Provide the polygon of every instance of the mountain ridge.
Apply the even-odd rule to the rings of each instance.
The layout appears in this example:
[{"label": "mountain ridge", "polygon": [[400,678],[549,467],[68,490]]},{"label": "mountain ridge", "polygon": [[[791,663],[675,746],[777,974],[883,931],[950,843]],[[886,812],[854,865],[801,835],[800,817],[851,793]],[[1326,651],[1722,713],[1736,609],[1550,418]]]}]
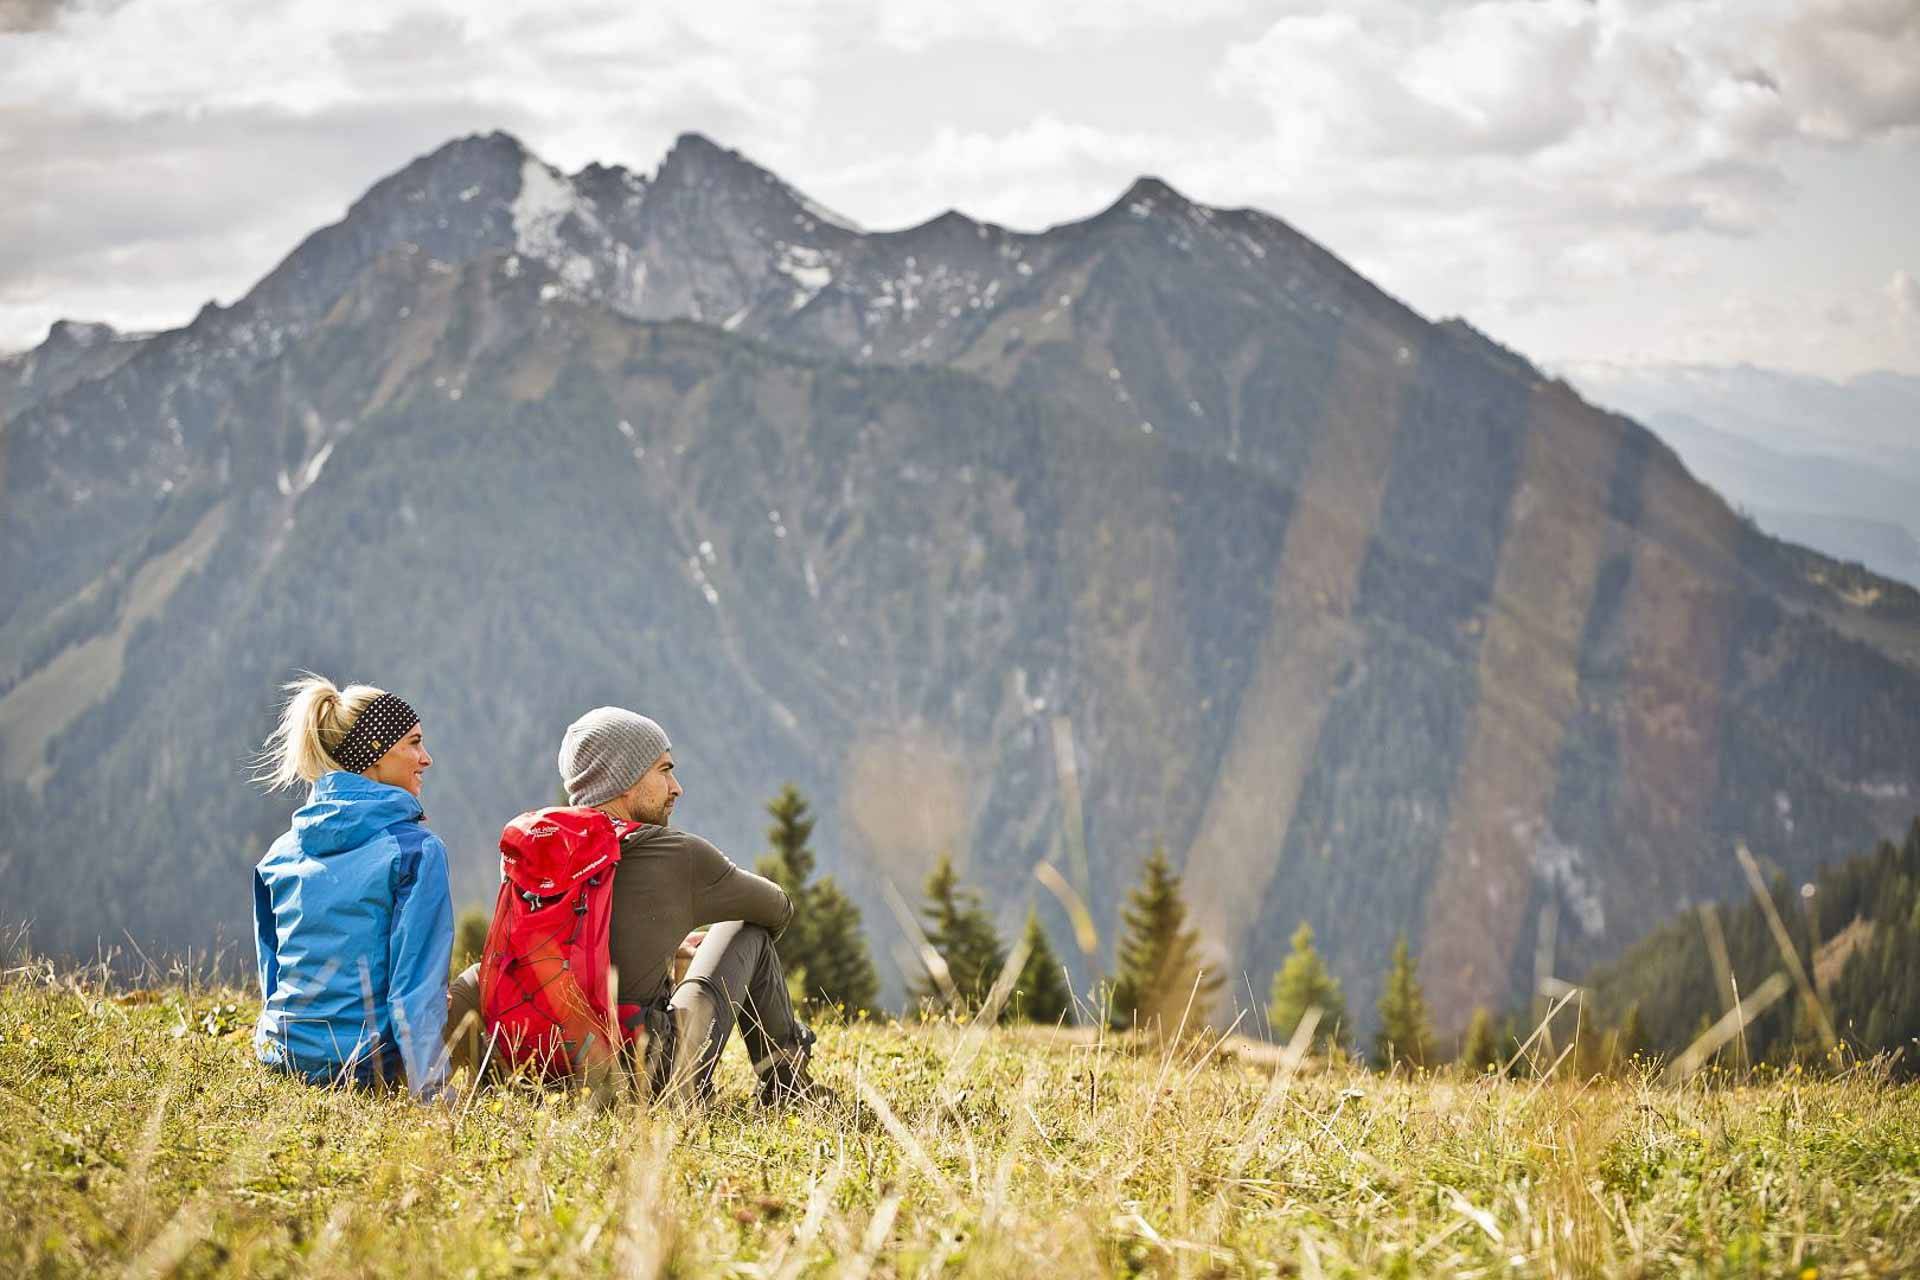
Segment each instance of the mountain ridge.
[{"label": "mountain ridge", "polygon": [[[265,733],[269,691],[296,666],[376,676],[430,707],[448,745],[430,804],[467,888],[487,883],[490,806],[544,804],[557,726],[595,701],[641,701],[663,710],[717,803],[699,821],[741,860],[757,849],[757,804],[788,779],[817,799],[825,866],[862,885],[875,929],[881,873],[909,887],[942,846],[1016,915],[1039,859],[1057,860],[1103,920],[1156,836],[1173,848],[1220,958],[1262,982],[1303,916],[1361,1009],[1395,932],[1411,934],[1446,1017],[1524,986],[1547,917],[1567,972],[1613,953],[1654,908],[1726,886],[1725,840],[1770,841],[1795,870],[1885,834],[1919,785],[1920,615],[1911,592],[1765,538],[1691,478],[1670,449],[1462,322],[1431,324],[1271,215],[1208,209],[1147,178],[1090,218],[1032,235],[952,217],[869,235],[821,220],[773,174],[693,134],[649,178],[601,165],[565,176],[501,134],[459,140],[385,178],[233,305],[143,342],[124,364],[6,418],[0,741],[32,758],[0,772],[0,868],[22,879],[53,945],[84,946],[97,917],[60,917],[32,831],[66,821],[113,845],[75,780],[89,772],[146,814],[136,849],[226,849],[130,864],[104,853],[65,872],[141,886],[159,942],[229,918],[234,859],[284,821],[284,806],[185,762],[236,759]],[[429,642],[410,648],[350,584],[404,581]],[[568,531],[585,510],[611,557],[583,595]],[[563,584],[577,627],[516,607]]]}]

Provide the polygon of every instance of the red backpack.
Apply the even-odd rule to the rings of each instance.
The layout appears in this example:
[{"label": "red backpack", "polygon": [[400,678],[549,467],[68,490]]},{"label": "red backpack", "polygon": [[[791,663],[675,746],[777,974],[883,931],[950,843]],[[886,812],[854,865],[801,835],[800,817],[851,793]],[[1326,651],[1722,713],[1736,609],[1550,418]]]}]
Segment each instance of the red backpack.
[{"label": "red backpack", "polygon": [[505,826],[500,841],[504,875],[485,948],[480,977],[481,1007],[493,1054],[510,1065],[531,1067],[546,1077],[563,1076],[612,1061],[617,1049],[645,1036],[641,1004],[623,1002],[609,1009],[609,933],[612,883],[621,856],[620,839],[630,827],[590,808],[554,807],[524,813]]}]

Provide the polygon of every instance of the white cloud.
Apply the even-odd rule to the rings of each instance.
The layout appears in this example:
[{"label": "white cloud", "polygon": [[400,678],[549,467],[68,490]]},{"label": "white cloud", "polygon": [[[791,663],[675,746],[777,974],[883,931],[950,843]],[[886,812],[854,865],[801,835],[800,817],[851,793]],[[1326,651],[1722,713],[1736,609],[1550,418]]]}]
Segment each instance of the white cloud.
[{"label": "white cloud", "polygon": [[1920,281],[1904,269],[1897,269],[1888,281],[1885,289],[1896,323],[1903,328],[1909,326],[1920,328]]},{"label": "white cloud", "polygon": [[1338,228],[1338,247],[1420,305],[1483,315],[1495,327],[1544,307],[1565,306],[1601,287],[1686,278],[1695,270],[1697,237],[1750,237],[1774,225],[1792,195],[1787,165],[1792,148],[1915,133],[1920,120],[1920,7],[1907,0],[1695,0],[1659,5],[1632,0],[1485,0],[1472,4],[1405,0],[1355,0],[1335,10],[1295,7],[1223,55],[1217,89],[1261,106],[1272,133],[1235,164],[1250,198],[1292,211],[1312,233]]},{"label": "white cloud", "polygon": [[981,0],[959,5],[950,0],[828,0],[827,10],[869,31],[885,45],[910,52],[957,41],[1041,46],[1088,35],[1136,32],[1143,28],[1173,29],[1242,13],[1254,8],[1252,0],[1030,0]]},{"label": "white cloud", "polygon": [[829,190],[856,194],[863,224],[889,227],[919,220],[952,206],[972,216],[1025,230],[1038,229],[1067,217],[1085,217],[1116,198],[1128,183],[1175,149],[1172,138],[1135,132],[1112,131],[1044,115],[1026,126],[1002,133],[940,126],[927,145],[908,154],[891,154],[821,174],[821,180]]},{"label": "white cloud", "polygon": [[[134,0],[126,4],[68,9],[48,31],[0,42],[0,109],[50,108],[128,120],[154,114],[259,110],[298,118],[377,106],[397,113],[421,103],[507,104],[565,136],[590,130],[601,142],[626,117],[692,102],[718,104],[756,130],[780,135],[805,124],[817,51],[806,6],[711,0],[673,15],[658,7],[587,2],[529,10],[514,4],[421,0],[401,6],[381,0],[336,0],[320,7],[291,0],[253,0],[241,7],[209,5],[196,0]],[[545,145],[563,163],[568,145]]]},{"label": "white cloud", "polygon": [[1769,33],[1771,53],[1778,61],[1783,89],[1796,100],[1798,127],[1809,135],[1835,141],[1850,141],[1920,124],[1920,7],[1907,0],[1816,0],[1800,7],[1790,20]]}]

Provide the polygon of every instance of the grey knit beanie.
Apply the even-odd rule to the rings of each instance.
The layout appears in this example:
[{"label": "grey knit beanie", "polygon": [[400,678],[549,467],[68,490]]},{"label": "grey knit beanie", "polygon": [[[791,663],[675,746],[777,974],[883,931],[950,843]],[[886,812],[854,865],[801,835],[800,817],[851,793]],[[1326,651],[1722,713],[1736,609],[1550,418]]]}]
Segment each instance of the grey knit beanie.
[{"label": "grey knit beanie", "polygon": [[559,751],[558,766],[571,804],[590,807],[605,803],[629,789],[671,745],[665,732],[654,720],[625,709],[603,706],[583,714],[567,728]]}]

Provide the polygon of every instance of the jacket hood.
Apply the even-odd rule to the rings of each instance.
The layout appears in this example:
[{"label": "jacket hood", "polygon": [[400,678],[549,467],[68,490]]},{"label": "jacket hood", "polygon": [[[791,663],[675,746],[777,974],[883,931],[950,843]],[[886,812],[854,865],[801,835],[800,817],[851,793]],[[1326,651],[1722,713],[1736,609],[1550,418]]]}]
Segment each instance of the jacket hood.
[{"label": "jacket hood", "polygon": [[308,800],[293,816],[292,829],[301,851],[318,858],[360,848],[393,826],[425,817],[419,800],[406,790],[343,771],[326,773],[314,783]]}]

